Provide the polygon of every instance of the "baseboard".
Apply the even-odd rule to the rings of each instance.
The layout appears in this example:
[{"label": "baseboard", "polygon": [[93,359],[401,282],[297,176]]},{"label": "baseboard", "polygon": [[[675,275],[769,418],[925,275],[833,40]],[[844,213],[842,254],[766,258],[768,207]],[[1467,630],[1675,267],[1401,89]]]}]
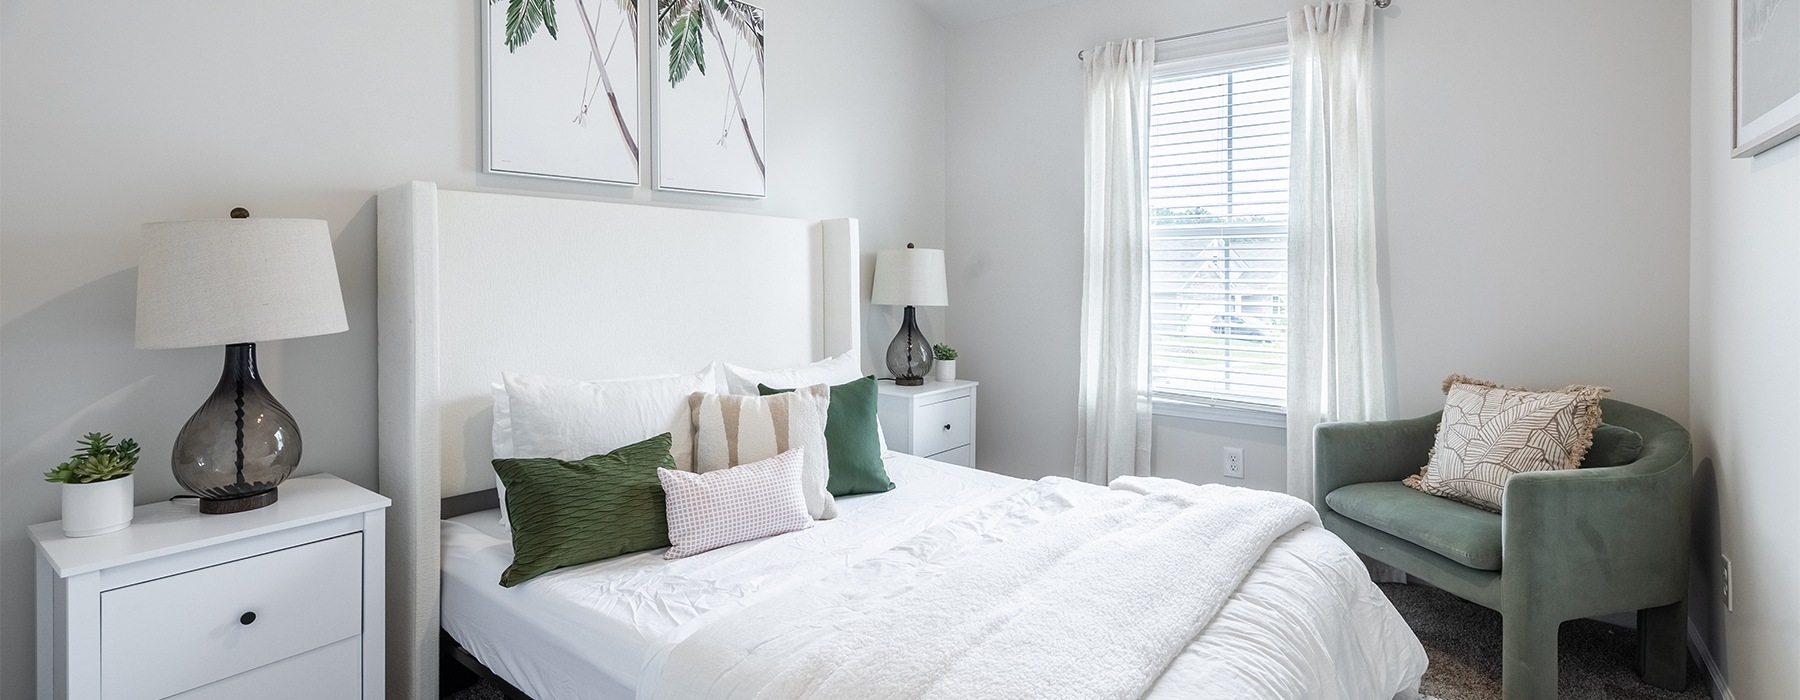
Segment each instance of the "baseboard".
[{"label": "baseboard", "polygon": [[1713,657],[1698,629],[1690,618],[1688,622],[1688,632],[1689,646],[1700,662],[1706,677],[1707,686],[1711,695],[1714,700],[1736,700],[1726,684],[1726,680]]}]

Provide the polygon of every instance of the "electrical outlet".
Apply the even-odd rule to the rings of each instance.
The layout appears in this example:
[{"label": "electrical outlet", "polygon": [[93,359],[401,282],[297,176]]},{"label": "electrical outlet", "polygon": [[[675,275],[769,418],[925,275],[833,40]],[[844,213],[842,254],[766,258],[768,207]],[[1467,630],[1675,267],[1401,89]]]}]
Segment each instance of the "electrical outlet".
[{"label": "electrical outlet", "polygon": [[1239,447],[1224,447],[1223,473],[1226,477],[1242,479],[1244,475],[1244,460],[1243,449]]},{"label": "electrical outlet", "polygon": [[1733,567],[1731,559],[1722,555],[1723,565],[1722,590],[1725,606],[1728,612],[1733,611],[1734,604],[1733,587]]}]

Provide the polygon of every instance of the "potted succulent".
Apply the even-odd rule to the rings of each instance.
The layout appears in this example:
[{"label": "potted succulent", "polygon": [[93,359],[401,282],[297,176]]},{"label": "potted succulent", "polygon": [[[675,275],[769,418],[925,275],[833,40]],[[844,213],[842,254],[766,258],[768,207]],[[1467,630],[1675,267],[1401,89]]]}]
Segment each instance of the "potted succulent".
[{"label": "potted succulent", "polygon": [[955,367],[958,354],[956,349],[944,343],[937,343],[932,347],[933,354],[936,361],[933,368],[933,377],[939,381],[951,381],[956,378]]},{"label": "potted succulent", "polygon": [[82,449],[65,462],[45,473],[46,481],[62,484],[61,490],[64,534],[70,537],[88,537],[117,531],[128,527],[133,516],[134,496],[132,472],[139,459],[139,446],[133,439],[125,439],[114,445],[110,434],[88,433],[80,442]]}]

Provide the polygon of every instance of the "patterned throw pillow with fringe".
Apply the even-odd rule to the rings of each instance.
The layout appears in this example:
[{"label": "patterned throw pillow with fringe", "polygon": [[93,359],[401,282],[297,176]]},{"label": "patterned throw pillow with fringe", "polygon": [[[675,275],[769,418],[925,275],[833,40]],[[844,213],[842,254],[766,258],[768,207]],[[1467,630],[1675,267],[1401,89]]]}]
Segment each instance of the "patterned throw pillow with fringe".
[{"label": "patterned throw pillow with fringe", "polygon": [[1600,400],[1610,388],[1575,384],[1557,391],[1536,392],[1452,374],[1443,384],[1447,402],[1427,465],[1402,483],[1428,494],[1448,498],[1494,512],[1501,512],[1506,481],[1514,474],[1532,471],[1578,468],[1592,443],[1594,430],[1601,424]]}]

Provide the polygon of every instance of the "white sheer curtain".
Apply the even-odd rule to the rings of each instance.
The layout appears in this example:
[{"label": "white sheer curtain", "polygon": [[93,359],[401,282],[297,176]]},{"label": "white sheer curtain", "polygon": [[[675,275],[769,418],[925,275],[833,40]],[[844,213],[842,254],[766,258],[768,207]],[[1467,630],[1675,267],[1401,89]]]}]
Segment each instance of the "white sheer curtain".
[{"label": "white sheer curtain", "polygon": [[1388,401],[1381,296],[1378,281],[1372,162],[1372,52],[1374,8],[1362,0],[1305,6],[1288,14],[1293,76],[1289,283],[1288,491],[1301,498],[1314,501],[1314,426],[1325,421],[1385,419]]},{"label": "white sheer curtain", "polygon": [[1074,479],[1104,484],[1121,475],[1150,475],[1151,417],[1148,349],[1147,149],[1149,126],[1149,98],[1154,49],[1152,40],[1127,40],[1089,49],[1084,58],[1086,93],[1085,128],[1085,251],[1078,425]]}]

